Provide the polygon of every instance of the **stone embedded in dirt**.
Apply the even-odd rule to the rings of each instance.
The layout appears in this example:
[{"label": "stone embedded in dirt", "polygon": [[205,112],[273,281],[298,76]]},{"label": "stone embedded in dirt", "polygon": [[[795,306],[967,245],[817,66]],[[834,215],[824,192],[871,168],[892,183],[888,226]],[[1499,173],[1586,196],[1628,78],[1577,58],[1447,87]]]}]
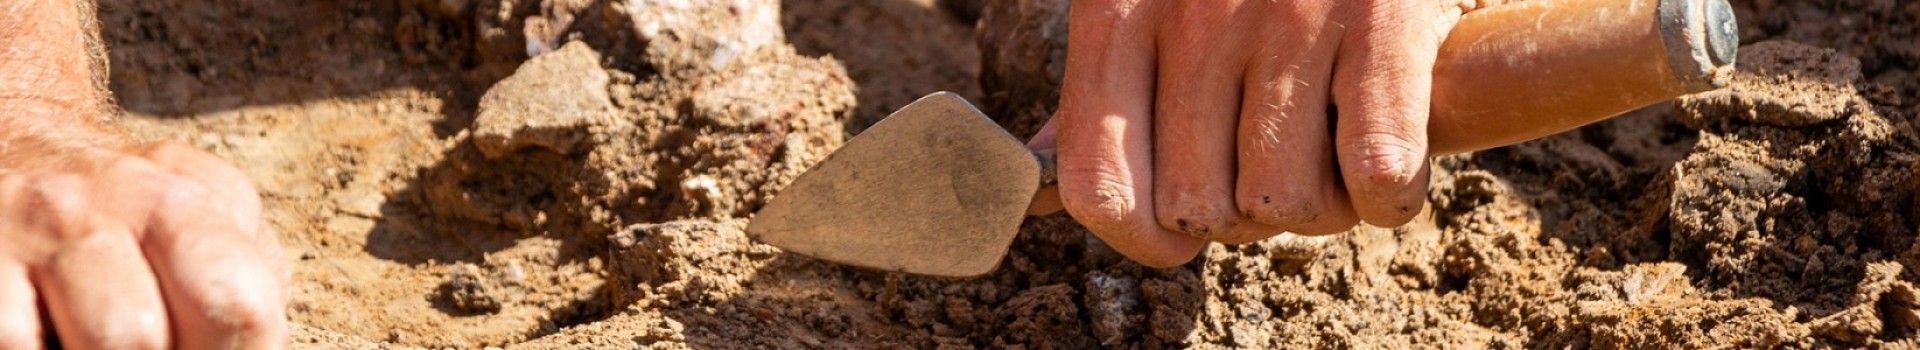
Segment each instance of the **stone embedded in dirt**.
[{"label": "stone embedded in dirt", "polygon": [[503,302],[498,295],[501,291],[499,286],[486,276],[482,270],[470,263],[454,264],[448,268],[448,280],[437,290],[439,300],[459,312],[467,314],[480,314],[499,312]]},{"label": "stone embedded in dirt", "polygon": [[1670,209],[1674,253],[1679,256],[1705,256],[1709,272],[1725,274],[1741,271],[1769,246],[1773,245],[1780,234],[1772,218],[1807,209],[1806,198],[1786,190],[1789,183],[1805,181],[1803,170],[1807,162],[1793,154],[1781,154],[1767,143],[1787,140],[1751,139],[1706,133],[1696,146],[1695,151],[1673,167],[1671,175],[1673,179]]},{"label": "stone embedded in dirt", "polygon": [[583,43],[571,43],[552,53],[529,60],[511,76],[497,83],[481,98],[471,141],[486,157],[495,158],[528,147],[538,147],[563,154],[570,153],[587,137],[587,128],[615,115],[615,109],[606,89],[611,77],[599,66],[600,55]]},{"label": "stone embedded in dirt", "polygon": [[1680,106],[1695,123],[1724,119],[1780,126],[1802,126],[1830,122],[1855,113],[1872,112],[1856,86],[1862,79],[1859,59],[1836,51],[1787,41],[1767,41],[1740,48],[1735,73],[1726,88],[1680,98]]},{"label": "stone embedded in dirt", "polygon": [[673,48],[665,50],[649,47],[644,50],[657,63],[666,63],[661,68],[696,67],[700,69],[726,69],[743,56],[769,46],[784,46],[785,36],[778,17],[779,3],[774,0],[631,0],[613,3],[614,12],[625,16],[625,21],[638,36],[637,41],[652,46],[661,45]]},{"label": "stone embedded in dirt", "polygon": [[526,39],[526,48],[528,57],[536,57],[558,49],[565,43],[565,36],[570,29],[574,28],[577,18],[592,6],[591,0],[537,0],[538,14],[525,18],[522,27],[523,35]]},{"label": "stone embedded in dirt", "polygon": [[1093,334],[1103,346],[1112,346],[1121,344],[1129,338],[1141,333],[1146,314],[1137,309],[1141,305],[1140,287],[1136,278],[1125,275],[1114,275],[1097,271],[1087,274],[1084,288],[1088,315],[1090,319]]}]

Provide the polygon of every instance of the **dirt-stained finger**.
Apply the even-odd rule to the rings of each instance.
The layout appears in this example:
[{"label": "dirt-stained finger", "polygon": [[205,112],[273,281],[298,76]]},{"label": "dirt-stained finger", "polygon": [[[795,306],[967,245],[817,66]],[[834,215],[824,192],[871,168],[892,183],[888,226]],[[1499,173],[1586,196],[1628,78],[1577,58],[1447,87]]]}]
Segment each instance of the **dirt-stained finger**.
[{"label": "dirt-stained finger", "polygon": [[1237,132],[1239,161],[1235,198],[1242,215],[1255,222],[1276,226],[1291,232],[1306,234],[1324,234],[1342,231],[1354,225],[1358,219],[1351,206],[1336,166],[1327,113],[1333,57],[1339,43],[1340,31],[1329,22],[1277,24],[1276,35],[1269,36],[1262,52],[1256,56],[1245,82],[1245,94]]},{"label": "dirt-stained finger", "polygon": [[1427,127],[1433,67],[1444,32],[1437,33],[1441,7],[1434,3],[1419,1],[1374,0],[1354,2],[1348,12],[1348,30],[1335,66],[1334,97],[1338,112],[1335,130],[1335,146],[1344,181],[1356,212],[1363,221],[1377,226],[1394,227],[1410,221],[1424,205],[1429,170]]},{"label": "dirt-stained finger", "polygon": [[[1182,1],[1168,7],[1169,24],[1157,32],[1157,74],[1152,121],[1154,190],[1153,195],[1156,219],[1163,228],[1207,239],[1223,234],[1240,220],[1233,198],[1235,166],[1235,131],[1241,103],[1241,88],[1246,60],[1240,34],[1246,32],[1233,20],[1234,8],[1223,4]],[[1193,23],[1215,23],[1202,26]]]},{"label": "dirt-stained finger", "polygon": [[1065,208],[1074,218],[1122,254],[1145,265],[1161,267],[1186,263],[1199,253],[1205,241],[1160,228],[1154,217],[1151,110],[1154,76],[1153,17],[1163,3],[1155,1],[1124,1],[1116,2],[1087,2],[1071,6],[1066,69],[1058,112],[1058,168],[1060,197]]}]

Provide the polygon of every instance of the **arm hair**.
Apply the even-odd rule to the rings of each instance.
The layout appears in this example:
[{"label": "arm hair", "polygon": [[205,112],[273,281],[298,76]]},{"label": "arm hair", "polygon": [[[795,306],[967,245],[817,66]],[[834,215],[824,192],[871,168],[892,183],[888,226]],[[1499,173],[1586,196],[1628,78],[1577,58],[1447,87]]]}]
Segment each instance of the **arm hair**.
[{"label": "arm hair", "polygon": [[0,171],[43,163],[57,163],[57,159],[81,149],[120,145],[125,138],[112,124],[112,116],[119,115],[107,89],[108,67],[105,46],[100,39],[93,0],[19,0],[0,5]]}]

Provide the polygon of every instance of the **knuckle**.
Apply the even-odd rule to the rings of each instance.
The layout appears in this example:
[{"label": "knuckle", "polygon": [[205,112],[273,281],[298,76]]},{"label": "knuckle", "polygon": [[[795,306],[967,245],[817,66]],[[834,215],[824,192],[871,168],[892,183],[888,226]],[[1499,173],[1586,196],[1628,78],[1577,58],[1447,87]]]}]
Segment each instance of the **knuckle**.
[{"label": "knuckle", "polygon": [[1078,222],[1097,232],[1112,232],[1129,228],[1137,223],[1134,214],[1138,205],[1132,189],[1126,184],[1101,174],[1086,174],[1082,172],[1063,170],[1060,187],[1062,205]]},{"label": "knuckle", "polygon": [[83,179],[75,175],[67,174],[42,174],[25,179],[24,195],[29,207],[36,207],[52,209],[58,212],[82,207],[84,197],[82,193]]},{"label": "knuckle", "polygon": [[[1253,222],[1274,226],[1289,232],[1305,235],[1323,235],[1345,231],[1360,223],[1352,208],[1339,191],[1321,192],[1306,192],[1311,186],[1283,185],[1272,188],[1253,189],[1241,193],[1238,200],[1242,215]],[[1273,235],[1258,236],[1255,240]]]},{"label": "knuckle", "polygon": [[1290,186],[1285,188],[1245,191],[1238,199],[1238,207],[1242,216],[1259,223],[1286,227],[1306,223],[1318,219],[1318,214],[1323,206],[1318,202],[1323,202],[1301,192]]},{"label": "knuckle", "polygon": [[1425,148],[1408,136],[1398,132],[1369,132],[1349,138],[1344,147],[1344,153],[1351,155],[1352,164],[1343,164],[1344,177],[1354,188],[1371,189],[1376,192],[1385,191],[1395,191],[1412,185],[1424,162]]},{"label": "knuckle", "polygon": [[1164,228],[1205,238],[1222,233],[1228,228],[1233,217],[1229,208],[1225,208],[1211,200],[1201,198],[1190,191],[1176,191],[1180,193],[1158,196],[1163,203],[1157,203],[1156,211],[1157,221]]},{"label": "knuckle", "polygon": [[269,293],[242,293],[236,290],[228,290],[225,297],[215,302],[205,311],[207,318],[215,329],[225,334],[234,335],[257,334],[264,333],[284,320],[278,305],[266,299]]},{"label": "knuckle", "polygon": [[44,230],[57,233],[70,231],[68,225],[81,222],[87,206],[83,179],[75,175],[55,173],[56,174],[40,174],[23,178],[18,199],[26,211],[25,222]]}]

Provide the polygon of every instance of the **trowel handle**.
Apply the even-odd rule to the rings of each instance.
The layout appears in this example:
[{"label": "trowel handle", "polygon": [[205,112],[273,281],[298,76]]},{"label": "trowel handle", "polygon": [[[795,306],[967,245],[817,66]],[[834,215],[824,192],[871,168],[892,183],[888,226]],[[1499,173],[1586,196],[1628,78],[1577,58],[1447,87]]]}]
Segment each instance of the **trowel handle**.
[{"label": "trowel handle", "polygon": [[[1733,64],[1738,38],[1734,16],[1726,0],[1535,0],[1480,9],[1462,17],[1441,46],[1435,68],[1429,131],[1432,155],[1445,155],[1508,145],[1559,133],[1689,93],[1705,91],[1723,86]],[[1058,210],[1053,144],[1034,144],[1042,171],[1042,184],[1028,213],[1046,213]]]}]

